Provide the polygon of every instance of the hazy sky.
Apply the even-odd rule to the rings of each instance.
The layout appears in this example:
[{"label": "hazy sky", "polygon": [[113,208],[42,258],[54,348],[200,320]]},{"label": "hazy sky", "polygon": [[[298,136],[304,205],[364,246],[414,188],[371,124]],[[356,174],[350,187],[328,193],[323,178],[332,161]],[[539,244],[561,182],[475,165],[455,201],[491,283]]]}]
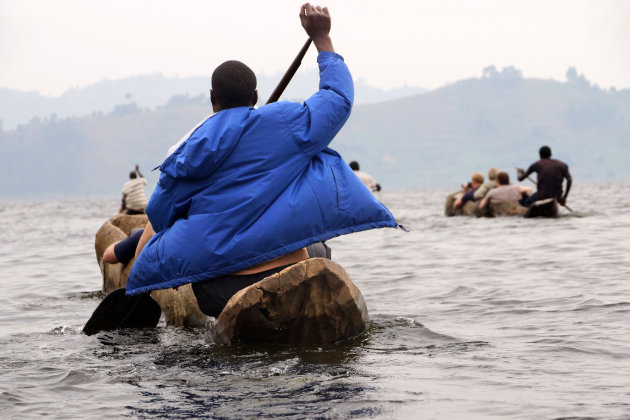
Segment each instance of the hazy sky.
[{"label": "hazy sky", "polygon": [[[590,80],[602,87],[630,88],[630,1],[620,0],[409,0],[327,0],[333,20],[332,36],[335,47],[345,58],[355,77],[381,88],[397,87],[405,84],[433,88],[464,78],[480,76],[483,67],[492,64],[499,67],[514,65],[528,77],[564,79],[567,67],[574,66]],[[158,0],[0,0],[0,86],[57,95],[72,87],[81,87],[101,80],[157,72],[172,76],[209,75],[215,66],[228,59],[238,59],[250,65],[255,72],[268,74],[285,70],[306,38],[298,19],[300,1],[282,0],[260,1],[238,0],[231,1],[197,0],[168,1]],[[314,49],[303,62],[304,68],[315,68]]]}]

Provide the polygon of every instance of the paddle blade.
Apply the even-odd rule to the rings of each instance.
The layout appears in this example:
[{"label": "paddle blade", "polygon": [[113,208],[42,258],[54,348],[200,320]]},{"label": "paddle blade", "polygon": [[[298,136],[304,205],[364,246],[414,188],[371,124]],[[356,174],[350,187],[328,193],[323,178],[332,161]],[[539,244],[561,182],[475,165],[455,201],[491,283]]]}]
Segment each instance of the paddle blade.
[{"label": "paddle blade", "polygon": [[98,306],[84,327],[83,332],[87,335],[92,335],[102,331],[113,330],[127,328],[151,328],[156,326],[161,315],[161,309],[157,302],[147,293],[140,295],[128,297],[125,295],[126,289],[122,288],[111,292]]}]

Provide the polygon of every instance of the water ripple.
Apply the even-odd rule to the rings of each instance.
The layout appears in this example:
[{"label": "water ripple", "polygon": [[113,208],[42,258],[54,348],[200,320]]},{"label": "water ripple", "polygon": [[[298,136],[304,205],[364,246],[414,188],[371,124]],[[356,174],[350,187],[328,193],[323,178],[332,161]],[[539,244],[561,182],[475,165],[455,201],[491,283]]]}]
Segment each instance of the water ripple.
[{"label": "water ripple", "polygon": [[580,185],[577,181],[570,200],[576,214],[563,211],[557,220],[443,217],[445,191],[385,191],[379,196],[411,232],[381,229],[329,240],[334,256],[362,291],[372,318],[368,331],[351,340],[319,348],[288,346],[214,346],[206,330],[166,327],[162,321],[156,330],[106,332],[90,337],[81,334],[82,327],[102,297],[100,272],[94,258],[94,233],[117,210],[119,199],[33,202],[0,202],[2,241],[0,245],[0,270],[4,279],[0,303],[0,411],[5,418],[217,417],[222,418],[280,417],[293,418],[630,418],[626,361],[630,359],[630,300],[630,244],[628,240],[630,184]]}]

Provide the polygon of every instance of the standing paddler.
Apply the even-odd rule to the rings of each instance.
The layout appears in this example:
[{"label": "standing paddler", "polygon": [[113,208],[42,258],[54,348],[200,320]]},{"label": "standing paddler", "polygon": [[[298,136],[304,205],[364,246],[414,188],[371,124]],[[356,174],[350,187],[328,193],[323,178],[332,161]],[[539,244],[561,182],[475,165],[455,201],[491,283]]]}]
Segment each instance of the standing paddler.
[{"label": "standing paddler", "polygon": [[308,257],[305,246],[344,234],[375,228],[398,226],[393,216],[361,183],[338,153],[327,147],[350,116],[354,95],[352,78],[343,58],[334,51],[330,36],[331,20],[327,9],[307,4],[301,6],[300,21],[317,49],[320,78],[319,90],[303,103],[278,102],[255,108],[257,97],[255,74],[244,63],[230,60],[218,66],[212,75],[211,102],[215,113],[194,130],[160,166],[160,179],[146,209],[150,224],[156,233],[144,246],[128,278],[127,295],[134,295],[191,283],[201,309],[206,315],[217,316],[235,292]]},{"label": "standing paddler", "polygon": [[[523,180],[533,173],[537,173],[537,191],[522,202],[522,205],[528,207],[536,201],[550,198],[554,198],[562,205],[566,207],[566,202],[572,183],[572,178],[567,164],[561,161],[551,158],[552,154],[550,147],[546,146],[542,146],[539,150],[540,159],[529,166],[527,171],[517,167],[517,174],[519,182]],[[566,178],[566,188],[563,195],[563,182]]]}]

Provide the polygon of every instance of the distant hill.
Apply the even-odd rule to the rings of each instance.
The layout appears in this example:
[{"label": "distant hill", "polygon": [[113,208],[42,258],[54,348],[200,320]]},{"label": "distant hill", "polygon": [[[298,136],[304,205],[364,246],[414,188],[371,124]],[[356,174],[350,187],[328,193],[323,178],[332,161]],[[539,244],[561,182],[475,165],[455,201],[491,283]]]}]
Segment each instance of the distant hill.
[{"label": "distant hill", "polygon": [[567,162],[576,181],[607,181],[630,180],[630,106],[630,90],[604,91],[592,85],[582,77],[563,83],[549,80],[523,79],[518,71],[508,69],[502,73],[492,73],[481,79],[467,79],[424,94],[378,104],[358,107],[335,143],[346,159],[358,159],[366,171],[370,172],[384,185],[409,187],[420,186],[456,186],[468,179],[473,171],[485,172],[494,166],[507,170],[511,176],[515,175],[514,167],[526,168],[537,159],[540,146],[549,144],[555,157]]},{"label": "distant hill", "polygon": [[[59,97],[48,97],[35,92],[25,92],[0,88],[0,128],[7,130],[15,129],[18,124],[25,124],[35,117],[42,119],[54,115],[58,118],[86,116],[94,112],[110,113],[119,104],[135,103],[139,108],[151,110],[166,104],[171,98],[181,96],[198,99],[201,103],[209,99],[210,76],[199,76],[183,78],[167,78],[160,74],[150,74],[115,80],[104,80],[83,88],[69,90]],[[389,90],[384,90],[373,87],[358,79],[355,83],[356,104],[371,103],[394,99],[427,91],[419,87],[405,87]],[[287,99],[298,100],[305,100],[318,86],[318,71],[312,70],[297,73],[283,96]],[[264,103],[283,75],[279,73],[274,75],[257,75],[260,102]]]},{"label": "distant hill", "polygon": [[[514,176],[514,166],[526,167],[537,159],[538,148],[545,143],[551,147],[555,156],[569,163],[576,184],[593,181],[630,181],[630,90],[602,90],[580,77],[564,82],[522,78],[517,70],[508,68],[501,72],[484,71],[484,77],[464,80],[430,92],[375,104],[356,105],[348,122],[331,146],[341,152],[347,161],[356,160],[386,188],[440,187],[459,186],[474,171],[486,172],[492,165],[507,170]],[[134,103],[119,105],[107,114],[96,113],[80,118],[51,118],[37,119],[14,130],[0,132],[0,197],[78,195],[118,195],[120,186],[135,163],[139,163],[151,184],[157,181],[158,173],[149,170],[161,163],[168,148],[209,112],[209,105],[201,97],[179,96],[154,110],[143,109]]]}]

